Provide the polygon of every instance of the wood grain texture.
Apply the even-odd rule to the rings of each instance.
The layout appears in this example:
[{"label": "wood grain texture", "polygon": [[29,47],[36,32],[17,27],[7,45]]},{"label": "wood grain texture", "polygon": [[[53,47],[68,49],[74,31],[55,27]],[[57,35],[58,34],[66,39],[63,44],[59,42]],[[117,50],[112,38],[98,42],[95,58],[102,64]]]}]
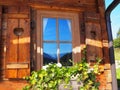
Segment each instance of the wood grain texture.
[{"label": "wood grain texture", "polygon": [[28,68],[28,64],[26,63],[10,63],[6,65],[6,68],[9,69],[24,69]]},{"label": "wood grain texture", "polygon": [[[103,57],[105,64],[110,64],[110,59],[109,52],[108,41],[108,37],[106,24],[104,12],[105,10],[104,1],[102,0],[98,0],[98,4],[99,8],[98,8],[100,15],[100,19],[101,17],[100,22],[102,29],[101,27],[102,37],[103,43],[103,47],[104,59]],[[110,69],[109,67],[108,69]]]},{"label": "wood grain texture", "polygon": [[100,83],[102,83],[100,86],[100,88],[102,88],[104,84],[105,87],[105,85],[107,86],[102,89],[104,89],[105,88],[109,90],[112,90],[112,82],[111,77],[112,79],[111,70],[111,66],[110,61],[109,50],[108,41],[108,37],[106,25],[105,16],[105,11],[104,13],[105,9],[104,2],[103,0],[98,0],[98,11],[100,15],[100,19],[101,17],[100,22],[102,28],[101,29],[102,36],[100,37],[102,37],[103,49],[103,59],[105,70],[104,69],[104,73],[105,71],[104,76],[106,80],[104,81],[101,80],[103,79],[99,79]]},{"label": "wood grain texture", "polygon": [[[9,78],[24,78],[22,77],[26,76],[30,74],[30,20],[28,16],[29,10],[28,8],[22,11],[20,7],[11,7],[9,8],[8,9],[8,13],[4,15],[7,16],[8,20],[7,20],[8,25],[7,36],[7,50],[6,67],[6,77]],[[17,27],[23,28],[24,31],[19,37],[14,34],[14,28],[18,28]],[[25,68],[22,67],[27,66],[25,65],[19,65],[19,63],[28,63],[27,67]],[[9,63],[17,63],[13,65],[12,66],[7,64],[11,64]],[[16,67],[18,63],[19,68],[16,68]],[[26,13],[21,13],[23,12],[28,12]],[[26,20],[26,16],[27,14],[27,18]],[[21,66],[22,68],[20,68]],[[14,74],[11,74],[12,73]]]},{"label": "wood grain texture", "polygon": [[20,36],[20,40],[21,40],[19,44],[20,44],[19,49],[20,53],[19,51],[19,61],[17,61],[23,63],[24,62],[29,64],[29,67],[25,69],[19,69],[18,72],[18,78],[23,78],[23,76],[26,76],[30,74],[30,20],[28,19],[20,19],[20,28],[21,26],[24,30],[23,34]]},{"label": "wood grain texture", "polygon": [[2,36],[1,38],[2,30],[2,6],[0,6],[0,78],[4,77],[3,76],[4,70],[3,72],[4,66],[4,61],[2,57],[3,50],[2,49]]},{"label": "wood grain texture", "polygon": [[[98,15],[95,15],[91,16],[89,13],[86,18],[87,19],[89,19],[85,21],[88,21],[85,23],[86,31],[86,38],[87,52],[87,56],[88,62],[92,62],[91,63],[96,61],[96,57],[103,58],[102,47],[101,31],[100,22],[99,24],[99,19],[96,19],[99,17],[94,17]],[[92,20],[89,20],[90,18]],[[97,20],[97,22],[93,22],[96,21]]]},{"label": "wood grain texture", "polygon": [[28,14],[18,13],[12,13],[8,14],[5,15],[7,15],[9,19],[29,19],[29,15]]},{"label": "wood grain texture", "polygon": [[22,5],[22,6],[26,5],[30,3],[36,3],[43,4],[47,4],[51,5],[52,3],[52,5],[61,6],[59,5],[63,6],[67,5],[68,6],[76,6],[77,7],[82,6],[86,4],[87,5],[95,5],[96,4],[96,0],[88,0],[90,1],[86,0],[29,0],[31,1],[27,0],[11,0],[13,1],[5,0],[1,0],[0,3],[0,5]]},{"label": "wood grain texture", "polygon": [[17,13],[25,14],[29,14],[30,12],[30,8],[27,6],[8,6],[8,13],[10,14],[15,13],[19,14]]},{"label": "wood grain texture", "polygon": [[[18,27],[18,20],[16,19],[9,19],[8,21],[9,25],[8,23],[7,37],[7,53],[6,57],[7,55],[6,60],[6,64],[9,63],[17,63],[17,45],[13,44],[12,41],[18,37],[14,35],[13,31],[15,27]],[[17,78],[17,69],[13,69],[11,70],[6,70],[6,74],[5,72],[7,78]]]},{"label": "wood grain texture", "polygon": [[20,54],[20,58],[19,62],[29,62],[30,60],[30,20],[28,19],[20,19],[20,28],[21,26],[24,30],[23,34],[20,36],[19,41],[19,46],[20,44],[19,49],[20,53],[18,54]]},{"label": "wood grain texture", "polygon": [[0,90],[22,90],[24,86],[25,87],[27,84],[27,82],[22,80],[3,80],[5,81],[1,81],[0,86]]},{"label": "wood grain texture", "polygon": [[[1,34],[1,27],[2,15],[2,6],[0,6],[0,36]],[[0,38],[1,40],[1,36]]]},{"label": "wood grain texture", "polygon": [[[96,4],[96,0],[29,0],[31,1],[27,0],[22,1],[24,0],[11,0],[13,1],[5,0],[1,0],[0,3],[0,5],[5,5],[16,6],[20,6],[18,7],[24,6],[22,7],[28,6],[39,9],[48,9],[59,10],[78,11],[97,11],[96,6],[97,6]],[[15,9],[14,7],[13,11]],[[24,10],[23,8],[22,10]]]},{"label": "wood grain texture", "polygon": [[30,15],[31,19],[31,28],[30,33],[31,39],[30,50],[31,64],[31,70],[37,70],[37,65],[36,52],[36,45],[35,47],[36,43],[36,26],[35,26],[37,18],[36,20],[36,11],[33,9],[31,9],[31,13],[32,12]]},{"label": "wood grain texture", "polygon": [[14,33],[14,28],[18,27],[18,20],[16,19],[8,19],[8,24],[7,37],[7,59],[6,63],[15,62],[17,62],[17,44],[15,44],[14,45],[13,40],[17,39],[17,37]]}]

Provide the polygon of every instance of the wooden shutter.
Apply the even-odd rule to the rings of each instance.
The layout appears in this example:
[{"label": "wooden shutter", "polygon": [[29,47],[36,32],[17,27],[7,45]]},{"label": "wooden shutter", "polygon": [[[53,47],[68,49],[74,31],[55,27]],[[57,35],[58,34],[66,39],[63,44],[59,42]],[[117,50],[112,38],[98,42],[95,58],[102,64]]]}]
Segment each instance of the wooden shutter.
[{"label": "wooden shutter", "polygon": [[[6,66],[6,73],[5,71],[6,78],[23,78],[25,76],[29,75],[30,71],[30,21],[28,13],[28,10],[27,13],[25,12],[26,8],[20,7],[22,8],[15,7],[11,7],[9,8],[8,9],[8,13],[6,14],[7,18],[7,28],[8,28],[6,32],[7,32],[7,36],[6,47],[7,48],[6,51],[7,52],[6,57],[5,68]],[[14,32],[15,28],[23,28],[24,31],[23,32],[20,36],[17,36]]]}]

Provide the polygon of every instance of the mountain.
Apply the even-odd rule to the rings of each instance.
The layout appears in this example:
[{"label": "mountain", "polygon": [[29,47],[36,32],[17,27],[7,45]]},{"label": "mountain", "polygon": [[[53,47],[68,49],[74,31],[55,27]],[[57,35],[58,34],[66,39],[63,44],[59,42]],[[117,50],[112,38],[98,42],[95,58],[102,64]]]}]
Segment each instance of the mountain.
[{"label": "mountain", "polygon": [[68,61],[71,60],[72,60],[72,51],[71,53],[67,53],[63,55],[60,59],[60,63],[64,66],[72,66],[72,62]]},{"label": "mountain", "polygon": [[49,63],[57,63],[57,59],[49,54],[45,53],[43,53],[43,64],[45,65]]},{"label": "mountain", "polygon": [[45,53],[43,53],[43,56],[46,58],[53,59],[57,59],[55,57],[49,54]]},{"label": "mountain", "polygon": [[[60,54],[60,63],[64,66],[71,66],[72,64],[73,63],[68,60],[72,60],[72,52],[68,53],[64,53]],[[45,65],[49,63],[57,63],[57,59],[56,55],[51,55],[44,52],[43,55],[43,64]]]}]

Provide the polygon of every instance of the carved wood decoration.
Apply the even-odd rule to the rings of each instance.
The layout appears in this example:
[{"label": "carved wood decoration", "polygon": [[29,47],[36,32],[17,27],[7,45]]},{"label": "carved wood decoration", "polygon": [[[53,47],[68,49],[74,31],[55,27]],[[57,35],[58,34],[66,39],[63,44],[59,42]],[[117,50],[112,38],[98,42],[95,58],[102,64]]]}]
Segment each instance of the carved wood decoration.
[{"label": "carved wood decoration", "polygon": [[[7,15],[8,20],[7,39],[7,50],[6,67],[6,77],[9,78],[22,78],[27,75],[29,75],[30,71],[30,20],[28,16],[29,16],[28,11],[29,13],[29,9],[26,10],[28,10],[27,13],[23,13],[26,9],[27,7],[22,8],[20,7],[9,7],[8,9],[8,13],[4,15]],[[22,28],[23,33],[22,31],[21,35],[17,36],[14,32],[15,28]],[[15,16],[16,15],[18,16]]]}]

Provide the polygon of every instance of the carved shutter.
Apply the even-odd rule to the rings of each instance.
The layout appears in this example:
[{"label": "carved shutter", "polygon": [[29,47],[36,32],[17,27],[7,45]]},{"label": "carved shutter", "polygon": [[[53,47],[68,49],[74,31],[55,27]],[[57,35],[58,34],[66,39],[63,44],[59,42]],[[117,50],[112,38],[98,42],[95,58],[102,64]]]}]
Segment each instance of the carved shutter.
[{"label": "carved shutter", "polygon": [[[8,13],[6,14],[7,18],[7,27],[8,29],[6,30],[7,34],[7,39],[6,48],[7,46],[6,52],[7,52],[6,56],[6,60],[5,64],[6,70],[5,74],[7,78],[23,78],[25,76],[29,75],[30,71],[30,21],[28,15],[29,17],[28,13],[26,13],[23,11],[27,9],[26,8],[10,7],[12,8],[8,8]],[[20,13],[23,12],[25,13]]]}]

